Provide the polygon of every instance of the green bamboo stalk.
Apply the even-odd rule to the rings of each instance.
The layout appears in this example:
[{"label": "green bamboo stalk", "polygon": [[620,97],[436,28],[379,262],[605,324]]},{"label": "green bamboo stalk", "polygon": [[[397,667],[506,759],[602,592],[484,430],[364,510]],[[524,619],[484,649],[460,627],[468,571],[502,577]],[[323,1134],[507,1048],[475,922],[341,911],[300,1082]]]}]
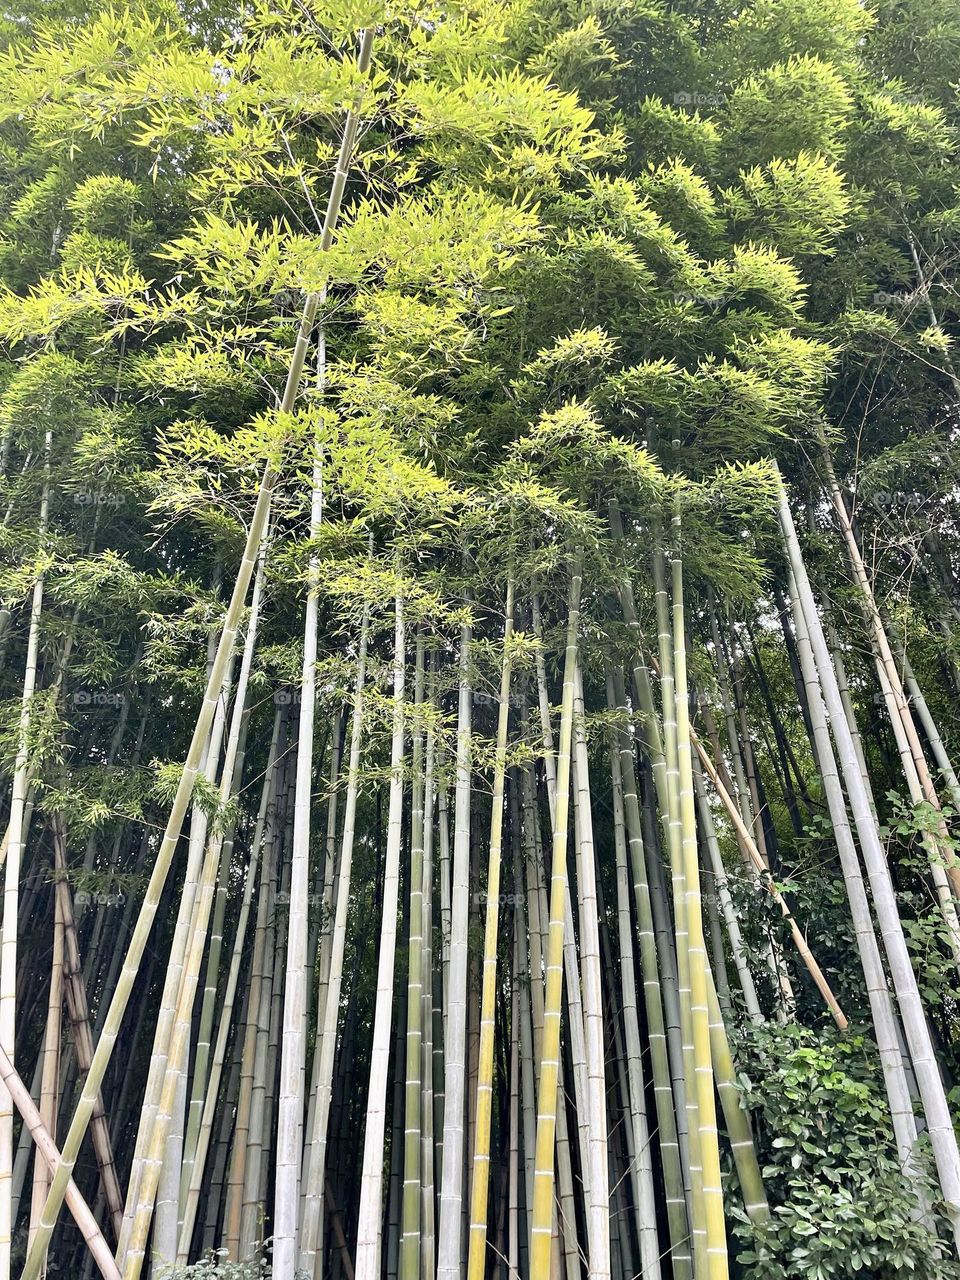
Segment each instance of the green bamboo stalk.
[{"label": "green bamboo stalk", "polygon": [[424,1022],[423,1017],[424,882],[425,794],[423,765],[424,739],[422,724],[415,719],[423,709],[425,641],[421,627],[417,633],[415,667],[414,707],[415,726],[412,740],[411,813],[411,863],[409,887],[407,1012],[405,1050],[404,1136],[402,1202],[399,1273],[402,1280],[418,1280],[421,1260],[421,1175],[422,1103],[421,1057]]},{"label": "green bamboo stalk", "polygon": [[[678,547],[672,562],[674,667],[679,775],[679,804],[681,816],[687,938],[694,1068],[693,1082],[696,1092],[702,1171],[703,1220],[705,1236],[703,1274],[713,1280],[727,1280],[728,1262],[712,1065],[707,987],[708,968],[700,898],[700,876],[694,803],[686,667],[686,639],[684,617],[682,564]],[[680,515],[674,515],[673,525],[679,543]]]},{"label": "green bamboo stalk", "polygon": [[694,1272],[698,1278],[707,1275],[707,1243],[701,1146],[700,1094],[696,1082],[697,1069],[693,1026],[691,965],[689,943],[687,867],[683,847],[683,819],[680,798],[679,734],[677,720],[673,643],[663,552],[657,546],[654,550],[653,563],[660,671],[667,810],[669,817],[668,839],[680,1006],[680,1022],[683,1048],[684,1090],[687,1132]]},{"label": "green bamboo stalk", "polygon": [[[632,738],[625,727],[616,733],[611,753],[611,769],[614,791],[616,824],[618,796],[622,805],[632,872],[644,1000],[657,1120],[657,1127],[663,1172],[672,1269],[677,1280],[688,1280],[693,1272],[680,1148],[676,1120],[674,1091],[672,1087],[662,995],[650,891],[645,868],[645,859]],[[609,670],[608,705],[625,716],[627,709],[622,677]]]}]

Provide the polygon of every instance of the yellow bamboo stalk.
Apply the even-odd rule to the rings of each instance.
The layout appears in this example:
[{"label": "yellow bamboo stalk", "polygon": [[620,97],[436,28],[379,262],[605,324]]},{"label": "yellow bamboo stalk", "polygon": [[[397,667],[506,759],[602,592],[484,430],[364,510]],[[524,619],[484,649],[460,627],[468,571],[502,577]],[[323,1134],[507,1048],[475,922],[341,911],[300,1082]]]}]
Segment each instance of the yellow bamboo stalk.
[{"label": "yellow bamboo stalk", "polygon": [[569,601],[559,741],[556,759],[556,801],[552,853],[549,924],[546,950],[544,1012],[539,1083],[530,1250],[530,1274],[538,1279],[551,1276],[554,1185],[554,1166],[558,1085],[560,1065],[560,1030],[563,978],[563,953],[567,874],[566,870],[574,696],[578,641],[579,608],[582,579],[582,555],[578,552],[571,567]]},{"label": "yellow bamboo stalk", "polygon": [[506,757],[512,668],[511,645],[513,630],[514,584],[510,579],[507,588],[491,817],[481,1001],[479,1061],[476,1097],[475,1139],[471,1193],[467,1280],[484,1280],[485,1269],[490,1161],[490,1138],[492,1115],[497,949]]},{"label": "yellow bamboo stalk", "polygon": [[[707,964],[702,915],[689,721],[682,564],[679,552],[672,559],[674,670],[680,786],[679,795],[681,821],[690,984],[690,1003],[694,1056],[694,1076],[698,1111],[702,1183],[702,1203],[705,1237],[705,1276],[710,1280],[725,1280],[729,1274],[710,1035]],[[672,521],[679,540],[680,514]]]}]

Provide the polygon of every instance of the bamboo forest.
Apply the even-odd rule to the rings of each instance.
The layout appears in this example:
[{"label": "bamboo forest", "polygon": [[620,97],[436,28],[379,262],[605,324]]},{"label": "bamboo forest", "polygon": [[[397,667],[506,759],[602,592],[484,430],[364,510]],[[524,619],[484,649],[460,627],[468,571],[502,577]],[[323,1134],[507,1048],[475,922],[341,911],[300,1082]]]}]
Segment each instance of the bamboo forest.
[{"label": "bamboo forest", "polygon": [[0,1280],[960,1280],[960,0],[2,0],[0,41]]}]

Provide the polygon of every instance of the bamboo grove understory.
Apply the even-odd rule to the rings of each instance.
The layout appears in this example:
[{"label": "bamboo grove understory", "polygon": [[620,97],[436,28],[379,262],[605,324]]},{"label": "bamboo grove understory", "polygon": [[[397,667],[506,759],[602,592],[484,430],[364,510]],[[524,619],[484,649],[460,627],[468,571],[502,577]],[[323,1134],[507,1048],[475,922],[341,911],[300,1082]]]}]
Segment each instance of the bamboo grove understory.
[{"label": "bamboo grove understory", "polygon": [[577,1280],[770,1280],[960,1276],[960,861],[960,648],[957,282],[960,8],[954,1],[754,0],[744,6],[659,0],[481,0],[470,6],[305,0],[20,1],[0,16],[0,745],[4,777],[0,959],[0,1279]]}]

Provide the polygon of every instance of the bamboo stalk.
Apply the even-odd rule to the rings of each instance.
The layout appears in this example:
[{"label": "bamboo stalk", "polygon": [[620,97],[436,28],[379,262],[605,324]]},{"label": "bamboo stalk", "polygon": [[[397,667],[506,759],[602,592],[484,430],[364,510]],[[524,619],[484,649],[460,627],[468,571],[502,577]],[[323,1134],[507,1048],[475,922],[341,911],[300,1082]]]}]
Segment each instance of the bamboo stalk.
[{"label": "bamboo stalk", "polygon": [[473,1158],[467,1269],[467,1280],[483,1280],[486,1267],[487,1226],[490,1162],[490,1137],[492,1118],[497,950],[507,741],[509,724],[514,600],[514,583],[511,578],[507,584],[495,757],[488,861],[480,1023],[479,1067],[476,1091],[476,1133]]},{"label": "bamboo stalk", "polygon": [[[712,1280],[724,1280],[729,1273],[714,1091],[707,992],[708,970],[700,897],[700,876],[694,803],[686,667],[686,649],[682,565],[678,548],[672,562],[674,666],[679,776],[679,804],[681,816],[687,938],[690,981],[690,1006],[693,1040],[694,1082],[696,1092],[702,1169],[705,1274]],[[680,534],[680,514],[676,514],[673,523],[678,543]]]},{"label": "bamboo stalk", "polygon": [[820,618],[816,609],[785,490],[781,480],[779,499],[779,519],[812,647],[816,668],[869,881],[877,917],[921,1096],[942,1194],[953,1229],[956,1250],[960,1253],[960,1156],[950,1111],[899,916],[894,889],[856,755]]},{"label": "bamboo stalk", "polygon": [[544,1022],[538,1090],[538,1105],[530,1252],[531,1276],[549,1276],[552,1247],[555,1139],[557,1119],[557,1100],[560,1066],[560,1029],[563,976],[564,921],[568,887],[566,868],[573,713],[581,584],[581,568],[579,552],[571,568],[562,707],[556,767],[556,792],[548,938],[545,968]]},{"label": "bamboo stalk", "polygon": [[[60,1164],[61,1157],[52,1138],[47,1130],[26,1086],[17,1073],[6,1051],[0,1045],[0,1075],[9,1094],[30,1132],[39,1154],[46,1162],[51,1173],[55,1176]],[[89,1250],[106,1280],[120,1280],[120,1273],[93,1214],[73,1181],[70,1177],[66,1182],[65,1200]]]},{"label": "bamboo stalk", "polygon": [[[44,573],[38,573],[33,585],[24,677],[22,688],[4,873],[2,937],[0,941],[0,1047],[13,1064],[15,1051],[17,1019],[16,1008],[19,896],[21,868],[26,838],[26,813],[30,774],[29,743],[33,700],[37,685],[41,617],[44,593]],[[0,1280],[9,1280],[11,1265],[13,1142],[13,1100],[6,1089],[0,1084]],[[48,428],[45,435],[45,468],[38,529],[38,546],[42,553],[48,530],[51,490],[50,478],[52,434]],[[44,1257],[47,1243],[43,1238],[43,1216],[42,1211],[33,1236],[38,1266]]]},{"label": "bamboo stalk", "polygon": [[357,1229],[356,1280],[379,1280],[382,1231],[382,1184],[384,1168],[384,1136],[392,1019],[402,825],[405,707],[405,630],[402,598],[398,595],[396,601],[395,649],[393,680],[394,701],[388,829],[383,892],[382,922],[371,1055],[370,1081],[367,1101]]},{"label": "bamboo stalk", "polygon": [[[402,1280],[416,1280],[420,1272],[422,1190],[421,1186],[422,1108],[421,1060],[424,1023],[423,975],[424,927],[424,892],[425,792],[423,767],[424,739],[422,726],[415,718],[412,749],[411,812],[411,862],[409,892],[407,1012],[405,1045],[404,1139],[401,1231],[399,1269]],[[417,633],[415,666],[414,717],[422,713],[424,697],[424,670],[425,644],[422,628]]]}]

